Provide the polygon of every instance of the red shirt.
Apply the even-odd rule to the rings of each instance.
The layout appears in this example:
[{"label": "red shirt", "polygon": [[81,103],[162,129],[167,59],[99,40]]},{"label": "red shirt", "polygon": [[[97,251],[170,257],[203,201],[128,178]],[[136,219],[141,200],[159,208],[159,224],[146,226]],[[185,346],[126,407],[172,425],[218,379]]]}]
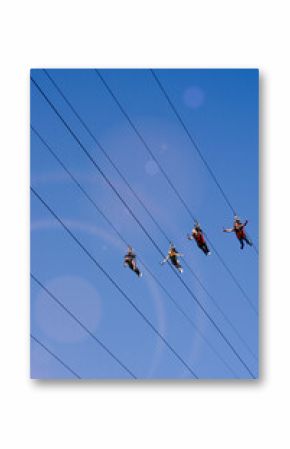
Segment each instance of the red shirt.
[{"label": "red shirt", "polygon": [[200,244],[204,243],[205,241],[202,233],[197,231],[198,232],[193,234],[195,235],[193,235],[196,241]]},{"label": "red shirt", "polygon": [[245,237],[244,225],[243,224],[239,224],[234,226],[234,230],[238,239],[241,239]]}]

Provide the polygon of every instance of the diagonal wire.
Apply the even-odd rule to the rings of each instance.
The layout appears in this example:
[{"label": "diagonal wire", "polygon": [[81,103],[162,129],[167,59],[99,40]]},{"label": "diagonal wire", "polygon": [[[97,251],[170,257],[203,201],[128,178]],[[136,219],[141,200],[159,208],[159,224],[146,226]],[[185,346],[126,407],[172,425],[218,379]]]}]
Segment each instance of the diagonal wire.
[{"label": "diagonal wire", "polygon": [[156,82],[163,93],[168,102],[175,114],[191,142],[198,153],[204,164],[212,177],[224,199],[233,213],[236,216],[236,212],[234,208],[215,175],[213,171],[204,157],[197,144],[193,138],[181,117],[167,93],[160,80],[156,74],[154,70],[150,69],[150,71]]},{"label": "diagonal wire", "polygon": [[95,342],[96,342],[122,367],[132,378],[137,379],[134,373],[116,356],[112,352],[102,341],[98,338],[79,320],[61,301],[48,289],[44,285],[44,284],[31,273],[31,277],[46,293],[52,300],[56,303],[75,321],[86,333],[92,337]]},{"label": "diagonal wire", "polygon": [[[87,192],[78,181],[69,169],[68,169],[55,152],[47,143],[32,125],[31,128],[49,152],[57,161],[78,187],[83,194],[92,205],[114,231],[118,236],[121,241],[127,246],[129,246],[129,242],[125,239],[112,222],[104,213],[99,207],[91,196]],[[229,364],[222,358],[211,343],[198,328],[193,321],[184,311],[168,291],[154,274],[149,268],[147,264],[139,257],[141,263],[149,274],[169,298],[174,305],[177,309],[185,318],[189,323],[197,332],[200,336],[207,344],[220,360],[228,369],[229,371],[237,377],[237,374],[233,370]],[[237,331],[236,332],[242,341],[244,341]],[[244,343],[246,347],[248,347],[245,341]],[[232,326],[234,331],[236,329]],[[247,349],[251,352],[250,348]]]},{"label": "diagonal wire", "polygon": [[33,340],[47,352],[63,366],[77,378],[80,379],[82,378],[62,360],[55,354],[37,338],[31,334],[30,336],[32,340]]},{"label": "diagonal wire", "polygon": [[171,187],[193,220],[195,221],[195,217],[192,214],[189,208],[183,198],[175,187],[170,178],[162,167],[147,143],[137,128],[124,108],[121,104],[116,96],[104,78],[101,74],[99,70],[95,69],[95,72],[114,100],[125,117],[144,146],[149,153],[152,158],[155,162],[163,175],[166,179],[168,183]]},{"label": "diagonal wire", "polygon": [[[169,244],[171,240],[165,232],[141,199],[134,190],[128,182],[125,177],[110,157],[104,148],[93,133],[91,131],[82,118],[62,91],[58,85],[48,72],[48,71],[44,69],[46,75],[54,86],[60,95],[73,112],[78,119],[91,137],[98,146],[101,151],[117,172],[121,178],[125,183],[131,192],[145,210],[164,237]],[[228,267],[224,262],[217,250],[214,248],[217,255],[224,267],[228,272],[231,277],[245,297],[250,304],[251,308],[253,308],[252,302],[241,285],[233,275],[232,271]],[[135,131],[142,140],[143,144],[147,145],[130,119],[126,113],[126,116],[130,123],[133,127]],[[174,187],[172,183],[164,171],[164,175],[174,190]],[[189,209],[187,209],[194,221],[199,221],[191,213]],[[120,108],[122,107],[115,96],[114,97],[115,101],[117,101]],[[151,152],[149,146],[148,148],[152,157],[155,157]],[[106,83],[99,73],[98,73],[104,83]],[[182,203],[186,205],[183,199],[181,198]],[[209,242],[213,248],[212,242],[208,239]],[[189,267],[186,261],[185,266]],[[106,84],[105,84],[108,89],[110,87]],[[179,192],[175,192],[179,196]],[[114,95],[112,91],[109,92]],[[120,110],[125,113],[123,109]],[[254,309],[255,313],[256,311],[255,307]],[[195,278],[197,276],[194,274]]]},{"label": "diagonal wire", "polygon": [[112,284],[117,290],[125,299],[137,313],[146,323],[152,330],[163,342],[167,347],[175,356],[187,369],[191,373],[193,377],[197,379],[198,377],[192,369],[175,350],[171,345],[164,337],[154,326],[150,321],[143,313],[134,303],[118,284],[81,242],[69,228],[58,216],[43,199],[32,186],[31,191],[59,223],[66,231],[70,236],[90,259]]},{"label": "diagonal wire", "polygon": [[[55,88],[66,103],[73,112],[88,133],[97,145],[106,158],[114,168],[131,192],[147,213],[169,244],[171,240],[147,207],[139,196],[131,186],[125,177],[105,150],[96,137],[92,132],[83,119],[72,104],[68,99],[55,81],[46,69],[42,69]],[[184,263],[192,274],[197,280],[203,289],[215,304],[224,318],[230,326],[236,333],[243,342],[253,357],[257,360],[257,358],[244,340],[238,332],[234,327],[230,321],[225,315],[214,299],[205,288],[199,279],[190,267],[186,260]]]},{"label": "diagonal wire", "polygon": [[252,350],[241,334],[233,324],[220,306],[218,302],[205,286],[201,281],[189,264],[184,259],[184,264],[191,273],[198,283],[202,289],[211,300],[222,316],[228,325],[237,336],[247,349],[248,351],[257,362],[258,359],[256,355]]},{"label": "diagonal wire", "polygon": [[[198,222],[197,218],[193,214],[183,198],[170,179],[170,178],[165,171],[145,140],[118,99],[104,78],[99,71],[95,69],[95,73],[96,73],[103,84],[116,103],[123,114],[142,143],[150,155],[157,165],[159,169],[174,192],[186,210],[190,217],[193,221]],[[256,316],[258,313],[256,308],[240,283],[235,276],[232,271],[225,262],[219,252],[215,247],[210,239],[206,233],[204,233],[213,250],[214,250],[218,258],[223,266],[230,276],[233,281],[241,292],[243,296],[251,308],[255,312]]]},{"label": "diagonal wire", "polygon": [[[75,177],[69,170],[35,128],[32,125],[31,128],[46,148],[52,155],[66,172],[75,183],[85,196],[114,230],[125,245],[128,245],[116,227],[108,219],[100,209],[95,202],[87,193],[80,184]],[[257,360],[257,358],[245,340],[235,327],[214,298],[206,288],[194,271],[192,269],[184,258],[184,264],[189,270],[193,276],[197,281],[203,290],[215,305],[224,319],[245,346],[254,359]],[[45,71],[47,75],[63,98],[79,119],[87,131],[93,138],[96,143],[99,144],[95,137],[82,119],[58,86],[47,72]],[[126,179],[115,165],[113,161],[110,160],[111,162],[125,181],[131,191],[135,194],[134,189],[129,184]],[[167,241],[171,241],[166,233],[159,224],[153,217],[155,223],[161,231]],[[136,196],[137,200],[141,202],[141,205],[144,206],[137,195]],[[145,266],[144,262],[142,262],[146,269],[150,270]],[[152,272],[151,275],[156,279],[156,278]],[[145,206],[146,211],[151,215]],[[107,155],[107,153],[104,149],[105,154]],[[159,280],[156,281],[161,285],[160,284]]]},{"label": "diagonal wire", "polygon": [[58,85],[46,69],[42,69],[55,88],[66,103],[73,112],[80,122],[97,145],[102,153],[109,162],[114,168],[117,173],[133,195],[146,211],[149,216],[154,223],[167,241],[170,243],[170,241],[159,224],[143,201],[140,197],[135,191],[122,173],[101,144],[96,137],[91,131],[82,118],[62,91]]},{"label": "diagonal wire", "polygon": [[[89,159],[93,164],[102,177],[107,183],[114,192],[131,215],[146,235],[156,249],[161,255],[164,259],[164,254],[160,248],[126,202],[119,193],[118,191],[104,173],[91,155],[71,128],[61,115],[56,108],[33,78],[31,76],[31,80],[35,86],[61,121],[72,136],[79,145],[83,152]],[[194,301],[204,313],[215,328],[222,338],[228,345],[236,356],[240,361],[253,379],[255,376],[228,339],[224,334],[216,323],[192,291],[183,280],[177,273],[175,269],[169,264],[170,268],[174,274],[180,281],[183,285]]]},{"label": "diagonal wire", "polygon": [[[149,69],[152,75],[160,89],[174,113],[183,129],[188,137],[194,148],[198,154],[220,192],[224,199],[234,215],[237,215],[236,211],[228,196],[225,192],[217,178],[213,170],[203,155],[201,150],[197,143],[193,137],[173,102],[170,98],[165,88],[157,74],[155,70]],[[258,254],[258,250],[255,244],[252,245],[256,253]]]}]

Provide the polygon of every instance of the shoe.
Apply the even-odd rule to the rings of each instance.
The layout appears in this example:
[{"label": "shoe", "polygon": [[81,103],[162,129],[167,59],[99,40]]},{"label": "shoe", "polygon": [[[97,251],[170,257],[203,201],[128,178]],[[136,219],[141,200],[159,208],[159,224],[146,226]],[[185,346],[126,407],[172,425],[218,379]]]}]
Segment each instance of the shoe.
[{"label": "shoe", "polygon": [[210,250],[207,254],[209,257],[211,254]]}]

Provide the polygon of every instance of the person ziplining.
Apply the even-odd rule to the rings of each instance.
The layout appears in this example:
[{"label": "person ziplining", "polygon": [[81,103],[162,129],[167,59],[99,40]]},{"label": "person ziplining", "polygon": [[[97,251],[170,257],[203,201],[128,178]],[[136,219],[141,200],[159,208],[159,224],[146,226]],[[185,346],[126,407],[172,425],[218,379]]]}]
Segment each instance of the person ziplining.
[{"label": "person ziplining", "polygon": [[134,272],[139,276],[137,277],[142,277],[142,273],[138,267],[137,268],[136,259],[136,255],[133,251],[132,247],[130,246],[128,246],[128,250],[124,257],[124,264],[125,268],[127,266]]},{"label": "person ziplining", "polygon": [[233,228],[231,228],[223,229],[223,232],[227,232],[227,233],[231,232],[235,232],[236,236],[240,243],[240,249],[244,249],[244,241],[250,246],[254,245],[253,244],[249,238],[247,236],[244,227],[248,224],[248,220],[246,220],[243,224],[237,216],[236,217],[235,215],[234,220]]},{"label": "person ziplining", "polygon": [[178,259],[178,257],[182,257],[183,255],[183,254],[178,252],[172,243],[170,243],[170,245],[167,256],[166,257],[161,263],[161,265],[162,265],[170,260],[170,261],[174,267],[176,267],[179,272],[182,273],[183,271],[183,269]]},{"label": "person ziplining", "polygon": [[199,224],[197,222],[192,230],[191,235],[188,234],[187,236],[188,240],[195,240],[197,244],[198,247],[203,251],[205,255],[211,255],[211,253],[208,247],[206,242],[201,228]]}]

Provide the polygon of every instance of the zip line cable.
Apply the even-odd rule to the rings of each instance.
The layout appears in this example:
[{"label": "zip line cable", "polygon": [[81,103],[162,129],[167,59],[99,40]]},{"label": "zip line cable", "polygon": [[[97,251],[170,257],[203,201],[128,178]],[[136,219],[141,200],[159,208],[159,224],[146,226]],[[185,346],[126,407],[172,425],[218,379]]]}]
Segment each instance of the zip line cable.
[{"label": "zip line cable", "polygon": [[[121,240],[125,245],[129,246],[129,244],[122,236],[118,230],[97,205],[96,203],[80,184],[72,173],[68,169],[53,150],[47,143],[35,128],[31,126],[32,131],[35,133],[42,143],[51,154],[75,183],[85,196],[101,215],[112,228],[116,233]],[[241,335],[224,312],[215,299],[206,288],[194,271],[192,270],[190,266],[184,258],[184,264],[213,303],[229,326],[242,342],[254,359],[257,360],[257,358],[249,346]],[[164,291],[164,288],[160,282],[156,277],[149,269],[139,257],[139,259],[142,263],[146,269]],[[166,234],[161,227],[158,226],[163,232],[169,243],[170,241],[169,237]],[[172,297],[171,298],[179,309],[179,307],[176,303]],[[181,308],[181,313],[184,313],[182,309]],[[170,296],[169,292],[165,292]],[[191,321],[189,317],[185,317]]]},{"label": "zip line cable", "polygon": [[197,144],[193,138],[173,103],[170,99],[168,95],[160,81],[160,80],[153,69],[150,69],[150,71],[160,89],[164,95],[167,101],[171,107],[179,121],[181,125],[203,162],[210,174],[224,199],[234,215],[237,215],[235,210],[229,199],[225,193],[221,185],[215,175],[213,171],[204,157]]},{"label": "zip line cable", "polygon": [[[41,94],[64,125],[69,132],[79,145],[82,150],[87,156],[93,164],[102,177],[108,184],[118,197],[122,203],[146,235],[156,249],[162,256],[164,259],[164,254],[157,244],[126,202],[122,197],[114,186],[98,165],[95,160],[87,150],[68,124],[60,114],[56,108],[32,77],[31,76],[31,80]],[[256,378],[252,372],[233,346],[201,303],[196,296],[183,280],[176,272],[174,268],[170,264],[169,266],[174,274],[178,278],[190,295],[194,301],[204,313],[210,321],[220,335],[229,346],[234,353],[249,373],[251,377]]]},{"label": "zip line cable", "polygon": [[55,354],[37,338],[31,334],[30,336],[32,340],[33,340],[48,353],[55,359],[70,372],[77,378],[80,379],[82,378],[72,369]]},{"label": "zip line cable", "polygon": [[[224,199],[234,215],[237,215],[236,211],[228,196],[225,192],[213,171],[211,167],[202,153],[197,143],[193,137],[173,102],[170,98],[164,86],[161,82],[159,78],[154,69],[150,69],[150,71],[159,88],[165,97],[167,101],[174,113],[179,122],[199,156],[206,168]],[[253,243],[253,247],[256,253],[258,254],[257,246]]]},{"label": "zip line cable", "polygon": [[256,355],[252,350],[248,344],[240,333],[228,317],[220,306],[218,302],[205,286],[201,281],[194,271],[186,261],[184,259],[184,264],[191,273],[198,283],[203,290],[213,303],[220,313],[226,322],[232,330],[238,337],[247,349],[248,351],[257,362],[259,360],[258,359]]},{"label": "zip line cable", "polygon": [[[125,177],[110,157],[104,148],[89,128],[68,99],[45,68],[43,71],[66,103],[70,108],[86,130],[91,137],[98,146],[107,159],[111,164],[134,196],[145,210],[164,237],[170,244],[171,240],[165,232],[141,199],[134,190],[128,182]],[[235,279],[232,273],[225,264],[216,250],[215,250],[221,262],[229,273],[235,283],[237,283],[236,277]],[[250,303],[251,308],[252,307],[252,303],[250,299],[240,284],[239,283],[238,287],[247,298]],[[198,278],[192,271],[187,262],[185,260],[185,264],[189,269],[195,278]],[[198,222],[196,218],[192,216],[195,222]],[[203,289],[206,291],[201,283],[199,282]],[[207,240],[211,243],[209,239]],[[253,354],[250,349],[251,354]]]},{"label": "zip line cable", "polygon": [[99,78],[116,103],[123,114],[146,149],[150,155],[157,165],[163,175],[166,179],[168,183],[174,191],[177,196],[184,207],[193,220],[196,221],[185,201],[175,187],[170,178],[164,170],[157,159],[147,143],[134,124],[130,117],[125,110],[112,90],[98,70],[94,69]]},{"label": "zip line cable", "polygon": [[[116,96],[108,84],[98,70],[94,69],[95,73],[96,73],[103,84],[116,103],[123,114],[142,143],[150,155],[157,165],[159,169],[174,192],[186,210],[192,220],[197,223],[198,221],[196,217],[193,214],[183,198],[172,182],[167,174],[145,140]],[[211,241],[206,233],[204,233],[206,237],[212,248],[216,254],[221,263],[228,273],[233,281],[241,292],[243,296],[246,300],[257,316],[257,310],[253,303],[235,276],[232,271],[225,262],[220,254]]]},{"label": "zip line cable", "polygon": [[121,361],[118,357],[114,355],[108,347],[88,329],[70,310],[70,309],[65,306],[51,291],[44,286],[44,284],[31,273],[31,278],[45,291],[47,295],[65,311],[83,330],[96,342],[123,368],[132,378],[137,379],[134,373],[123,363]]},{"label": "zip line cable", "polygon": [[[123,245],[129,246],[129,242],[126,241],[121,234],[114,225],[99,207],[93,199],[80,184],[75,177],[60,159],[52,149],[33,126],[30,127],[38,137],[43,144],[70,177],[77,186],[92,205],[97,211],[104,219],[114,231],[118,236],[120,240],[125,244]],[[184,311],[175,300],[169,292],[149,268],[142,258],[138,257],[141,264],[149,274],[169,298],[174,305],[177,309],[185,318],[189,323],[197,332],[215,354],[220,360],[229,370],[233,374],[237,377],[237,375],[228,364],[221,356],[216,350],[210,342],[203,334],[198,328],[191,318]],[[237,334],[243,342],[242,336],[241,338],[236,330]],[[244,341],[244,343],[247,348],[247,345]],[[250,347],[248,352],[251,352]]]},{"label": "zip line cable", "polygon": [[144,202],[131,186],[125,177],[111,158],[102,145],[91,131],[79,114],[54,80],[51,76],[46,69],[43,69],[44,72],[53,85],[65,102],[73,112],[85,129],[90,136],[97,145],[105,157],[113,167],[133,195],[146,211],[149,216],[154,223],[167,241],[170,243],[170,241],[159,224],[154,217]]},{"label": "zip line cable", "polygon": [[[141,199],[136,193],[125,177],[108,154],[104,147],[101,144],[74,107],[58,85],[46,69],[42,69],[55,88],[60,95],[78,119],[88,133],[100,149],[110,163],[124,182],[131,192],[147,213],[169,244],[172,241],[152,214]],[[245,341],[239,333],[235,328],[219,306],[216,301],[213,297],[207,290],[202,283],[198,277],[193,271],[190,266],[184,258],[184,265],[188,268],[191,273],[208,296],[214,303],[226,321],[238,336],[247,348],[253,357],[257,360],[257,358]]]},{"label": "zip line cable", "polygon": [[[130,214],[135,220],[151,242],[156,249],[162,256],[164,259],[164,254],[154,240],[140,221],[136,216],[132,210],[121,196],[117,190],[100,168],[94,159],[84,146],[68,124],[63,118],[52,103],[45,94],[35,81],[31,78],[32,81],[42,95],[70,133],[72,135],[83,151],[91,161],[98,171],[118,197]],[[206,310],[192,291],[183,280],[176,272],[174,268],[170,264],[169,266],[174,274],[180,281],[193,299],[203,311],[211,322],[218,332],[227,343],[238,358],[245,367],[252,377],[255,377],[251,371],[242,359],[231,343],[229,341]]]},{"label": "zip line cable", "polygon": [[198,379],[198,377],[195,373],[191,368],[175,350],[171,345],[164,337],[154,326],[150,321],[143,313],[134,303],[118,284],[102,266],[97,260],[87,249],[69,228],[58,216],[43,199],[36,191],[32,186],[31,189],[32,192],[66,231],[70,236],[78,245],[104,275],[112,284],[116,289],[125,299],[137,313],[146,323],[152,330],[163,342],[175,356],[187,369],[193,376],[194,378]]}]

